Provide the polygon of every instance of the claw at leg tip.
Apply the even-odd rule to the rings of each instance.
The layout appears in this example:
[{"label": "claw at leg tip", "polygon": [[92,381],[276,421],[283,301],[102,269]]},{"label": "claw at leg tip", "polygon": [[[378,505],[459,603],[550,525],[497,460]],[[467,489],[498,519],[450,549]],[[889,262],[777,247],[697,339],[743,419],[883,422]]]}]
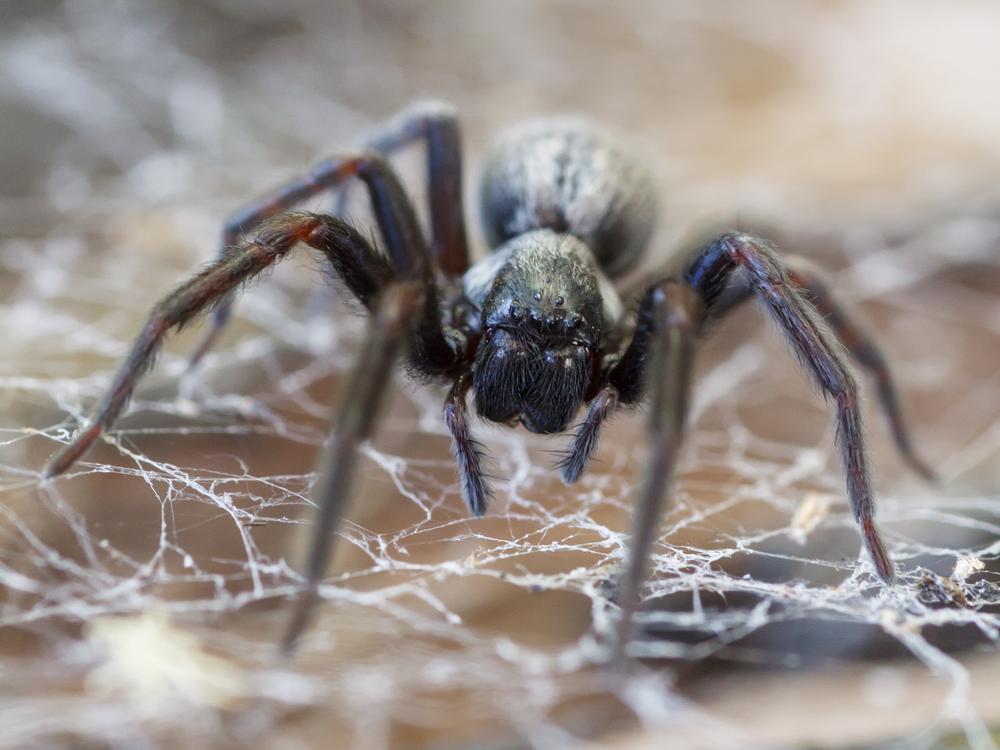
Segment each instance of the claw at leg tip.
[{"label": "claw at leg tip", "polygon": [[65,445],[56,455],[51,458],[42,470],[42,480],[46,481],[62,474],[72,466],[90,447],[101,433],[102,429],[95,423],[77,435],[74,440]]},{"label": "claw at leg tip", "polygon": [[314,587],[301,591],[296,599],[290,620],[280,644],[279,651],[281,658],[287,659],[292,657],[297,646],[301,635],[307,626],[317,594]]},{"label": "claw at leg tip", "polygon": [[879,578],[887,585],[893,585],[896,580],[895,567],[884,546],[877,532],[873,521],[869,519],[862,523],[863,532],[866,546]]},{"label": "claw at leg tip", "polygon": [[49,462],[43,469],[41,475],[41,479],[44,484],[62,475],[68,467],[60,465],[58,462]]},{"label": "claw at leg tip", "polygon": [[70,445],[47,462],[42,471],[41,478],[43,482],[47,482],[63,474],[72,464],[76,458],[68,456],[68,451],[72,444]]}]

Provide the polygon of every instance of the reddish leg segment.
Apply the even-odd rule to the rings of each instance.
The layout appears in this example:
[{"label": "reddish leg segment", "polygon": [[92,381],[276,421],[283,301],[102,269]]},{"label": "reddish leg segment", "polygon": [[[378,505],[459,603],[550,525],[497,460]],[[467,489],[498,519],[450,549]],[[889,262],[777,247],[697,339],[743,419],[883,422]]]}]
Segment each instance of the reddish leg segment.
[{"label": "reddish leg segment", "polygon": [[690,263],[684,277],[701,295],[708,309],[720,298],[734,269],[743,269],[749,284],[790,340],[801,363],[835,404],[837,435],[846,477],[849,502],[879,576],[886,582],[894,581],[894,569],[874,522],[874,497],[869,474],[868,457],[856,383],[852,373],[840,354],[834,336],[825,325],[813,305],[804,299],[788,276],[776,253],[766,242],[744,234],[733,233],[724,235],[708,245]]}]

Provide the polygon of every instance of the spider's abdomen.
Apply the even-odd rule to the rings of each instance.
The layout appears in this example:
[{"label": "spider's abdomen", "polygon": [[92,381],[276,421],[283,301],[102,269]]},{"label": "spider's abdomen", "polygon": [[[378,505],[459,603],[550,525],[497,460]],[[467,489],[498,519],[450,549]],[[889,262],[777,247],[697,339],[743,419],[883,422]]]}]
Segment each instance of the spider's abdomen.
[{"label": "spider's abdomen", "polygon": [[610,276],[618,276],[633,268],[646,248],[655,224],[657,200],[653,181],[647,170],[604,133],[583,119],[563,118],[533,121],[510,130],[499,141],[488,160],[482,181],[480,194],[482,218],[492,246],[497,247],[512,238],[537,229],[548,229],[577,236],[591,248],[603,270]]}]

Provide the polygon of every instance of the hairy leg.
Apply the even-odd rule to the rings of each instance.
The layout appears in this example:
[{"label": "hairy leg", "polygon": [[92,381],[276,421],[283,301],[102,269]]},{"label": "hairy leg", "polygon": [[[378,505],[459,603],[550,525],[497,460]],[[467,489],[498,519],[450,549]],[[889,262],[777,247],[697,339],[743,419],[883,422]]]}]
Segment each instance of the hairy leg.
[{"label": "hairy leg", "polygon": [[334,535],[339,526],[349,497],[356,466],[358,446],[371,436],[381,403],[390,383],[394,362],[409,330],[410,320],[421,308],[422,287],[419,282],[393,283],[380,295],[369,324],[363,347],[352,374],[342,394],[332,423],[331,438],[321,461],[321,476],[314,491],[317,512],[307,556],[304,578],[304,588],[297,601],[282,643],[283,653],[290,653],[307,625],[316,603],[318,584],[326,570],[333,549]]},{"label": "hairy leg", "polygon": [[[422,141],[426,144],[426,157],[427,183],[432,248],[440,268],[445,274],[455,277],[464,274],[470,265],[467,234],[464,215],[463,172],[460,129],[455,108],[448,104],[435,101],[418,101],[405,109],[365,141],[364,149],[388,156],[415,142]],[[341,199],[347,191],[341,191]]]},{"label": "hairy leg", "polygon": [[217,261],[175,289],[154,306],[148,320],[116,375],[111,386],[94,411],[88,427],[49,461],[44,470],[44,477],[49,478],[65,472],[114,421],[125,407],[139,378],[150,368],[166,334],[172,329],[179,329],[228,295],[242,283],[252,278],[285,256],[295,245],[309,237],[322,224],[319,217],[304,215],[287,215],[264,226],[256,237],[229,251],[225,257]]},{"label": "hairy leg", "polygon": [[665,281],[650,288],[639,307],[640,326],[617,370],[611,372],[612,381],[626,382],[634,373],[629,364],[641,349],[641,359],[649,365],[641,373],[650,397],[648,467],[645,472],[634,514],[632,535],[627,562],[619,587],[618,600],[621,610],[614,657],[621,658],[631,635],[633,616],[639,605],[641,588],[647,574],[649,558],[665,505],[672,491],[677,455],[683,441],[690,396],[696,334],[701,320],[702,306],[696,292],[684,283]]},{"label": "hairy leg", "polygon": [[[903,459],[912,470],[928,481],[936,481],[936,474],[927,462],[921,458],[914,447],[910,430],[905,419],[895,382],[887,359],[878,343],[862,322],[837,298],[823,272],[807,259],[797,256],[786,256],[784,260],[789,279],[800,288],[805,299],[813,304],[858,365],[868,372],[875,382],[879,405],[887,420],[897,449]],[[754,289],[746,279],[739,279],[731,284],[708,312],[712,320],[721,319],[754,295]]]},{"label": "hairy leg", "polygon": [[[406,109],[366,143],[365,152],[370,158],[376,154],[387,155],[415,140],[424,139],[427,145],[428,193],[430,205],[432,246],[439,267],[449,275],[461,275],[469,266],[468,245],[463,206],[461,144],[456,115],[451,107],[442,103],[423,102]],[[350,157],[335,157],[318,163],[304,176],[292,180],[242,208],[229,217],[223,226],[220,257],[246,233],[268,218],[328,191],[339,188],[336,216],[343,214],[347,178],[356,175],[368,183],[369,197],[376,215],[384,212],[383,205],[386,201],[409,202],[403,190],[381,191],[366,178],[362,170],[352,171],[343,167]],[[232,301],[227,300],[217,307],[207,330],[191,357],[191,367],[195,366],[212,347],[231,316]]]},{"label": "hairy leg", "polygon": [[559,465],[564,483],[573,484],[580,478],[598,444],[599,433],[603,425],[614,412],[619,402],[619,393],[615,386],[608,384],[603,387],[589,404],[587,415],[575,434],[571,448],[561,459]]},{"label": "hairy leg", "polygon": [[[297,213],[278,216],[261,226],[253,239],[246,240],[162,299],[155,307],[107,392],[94,411],[89,426],[49,462],[44,471],[46,479],[61,474],[73,464],[114,421],[125,407],[138,380],[152,364],[166,334],[171,330],[183,327],[236,291],[242,283],[254,277],[287,255],[301,241],[323,253],[351,291],[369,308],[386,283],[399,276],[423,284],[418,260],[402,263],[405,272],[398,272],[355,230],[339,219],[315,214]],[[415,321],[413,340],[428,339],[417,343],[418,348],[434,351],[442,348],[450,350],[451,343],[441,329],[435,302],[433,309],[424,303]],[[436,297],[433,286],[424,286],[424,297]]]},{"label": "hairy leg", "polygon": [[870,480],[867,452],[856,384],[852,372],[840,353],[834,337],[828,330],[813,305],[804,298],[790,279],[778,255],[766,242],[744,234],[734,233],[724,235],[710,243],[694,257],[685,273],[685,280],[699,292],[708,310],[720,299],[734,270],[743,269],[749,284],[790,340],[801,363],[836,405],[837,439],[845,472],[849,502],[879,576],[886,582],[894,581],[894,570],[874,521],[874,496]]},{"label": "hairy leg", "polygon": [[911,469],[928,481],[936,481],[936,473],[917,453],[913,445],[903,412],[895,383],[886,358],[877,343],[861,322],[836,298],[822,272],[803,258],[794,257],[787,261],[790,279],[804,290],[806,299],[814,304],[857,363],[870,373],[875,381],[879,403],[887,419],[898,451]]}]

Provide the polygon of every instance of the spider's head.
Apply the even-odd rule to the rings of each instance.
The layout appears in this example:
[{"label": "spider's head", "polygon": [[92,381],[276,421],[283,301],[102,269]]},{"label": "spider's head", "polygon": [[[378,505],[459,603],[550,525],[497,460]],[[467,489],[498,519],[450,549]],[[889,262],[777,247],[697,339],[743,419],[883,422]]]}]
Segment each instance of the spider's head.
[{"label": "spider's head", "polygon": [[482,308],[483,337],[477,350],[473,374],[477,412],[485,419],[509,424],[519,422],[532,432],[551,433],[564,431],[584,400],[594,369],[602,336],[603,309],[596,269],[586,247],[576,239],[544,230],[517,239],[506,263],[498,270]]}]

